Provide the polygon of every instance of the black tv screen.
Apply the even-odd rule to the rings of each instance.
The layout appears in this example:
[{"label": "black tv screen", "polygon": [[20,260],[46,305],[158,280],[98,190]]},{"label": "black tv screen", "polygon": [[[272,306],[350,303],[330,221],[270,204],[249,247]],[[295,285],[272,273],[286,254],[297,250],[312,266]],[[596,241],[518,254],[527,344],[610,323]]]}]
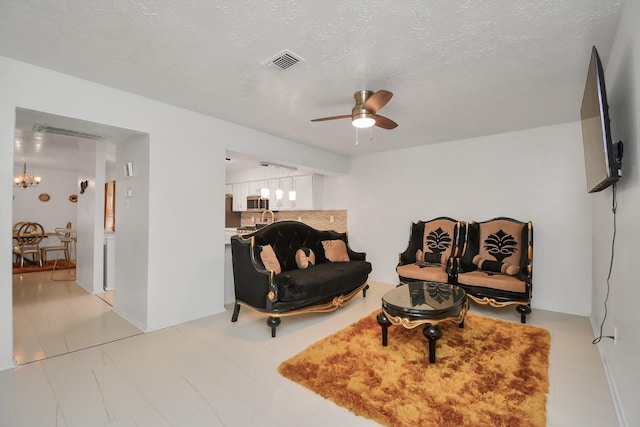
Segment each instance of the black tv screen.
[{"label": "black tv screen", "polygon": [[610,128],[610,124],[604,76],[604,71],[595,45],[592,50],[581,108],[581,118],[587,190],[590,193],[601,191],[618,180],[621,172],[616,149],[612,143]]}]

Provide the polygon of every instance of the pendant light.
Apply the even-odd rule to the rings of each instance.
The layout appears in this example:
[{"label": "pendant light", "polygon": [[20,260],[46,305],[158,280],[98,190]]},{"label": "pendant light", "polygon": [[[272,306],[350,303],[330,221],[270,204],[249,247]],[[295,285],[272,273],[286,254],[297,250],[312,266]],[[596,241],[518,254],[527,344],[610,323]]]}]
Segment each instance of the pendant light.
[{"label": "pendant light", "polygon": [[268,188],[267,169],[268,165],[264,163],[260,164],[265,167],[265,171],[264,176],[265,177],[264,181],[264,185],[260,190],[260,198],[263,200],[269,200],[270,196],[270,189]]}]

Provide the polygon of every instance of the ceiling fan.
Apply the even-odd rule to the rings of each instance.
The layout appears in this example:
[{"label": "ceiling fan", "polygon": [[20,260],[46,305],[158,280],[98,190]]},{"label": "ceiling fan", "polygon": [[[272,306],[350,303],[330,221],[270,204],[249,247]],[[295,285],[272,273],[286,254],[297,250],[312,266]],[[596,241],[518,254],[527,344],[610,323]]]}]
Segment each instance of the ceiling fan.
[{"label": "ceiling fan", "polygon": [[380,90],[376,92],[365,90],[354,92],[354,97],[356,102],[350,115],[342,115],[319,118],[310,120],[313,122],[324,121],[347,118],[352,118],[352,125],[358,128],[369,128],[375,125],[384,129],[393,129],[398,126],[396,122],[386,117],[377,114],[378,111],[387,104],[394,94],[385,90]]}]

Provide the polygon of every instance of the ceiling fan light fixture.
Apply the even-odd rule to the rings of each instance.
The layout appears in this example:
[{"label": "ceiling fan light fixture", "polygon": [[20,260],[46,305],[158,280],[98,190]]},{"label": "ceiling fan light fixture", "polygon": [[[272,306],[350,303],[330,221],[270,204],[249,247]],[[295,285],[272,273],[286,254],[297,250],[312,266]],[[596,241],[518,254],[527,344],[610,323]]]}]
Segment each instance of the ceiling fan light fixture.
[{"label": "ceiling fan light fixture", "polygon": [[373,114],[367,113],[361,113],[357,115],[354,115],[352,121],[352,125],[357,128],[369,128],[375,125],[376,121],[373,117]]}]

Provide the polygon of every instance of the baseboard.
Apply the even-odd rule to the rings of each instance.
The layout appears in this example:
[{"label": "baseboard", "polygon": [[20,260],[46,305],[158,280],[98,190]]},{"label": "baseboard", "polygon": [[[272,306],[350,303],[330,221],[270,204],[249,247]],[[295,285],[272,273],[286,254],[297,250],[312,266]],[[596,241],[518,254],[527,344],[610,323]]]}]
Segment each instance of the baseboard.
[{"label": "baseboard", "polygon": [[[611,373],[605,352],[604,353],[602,343],[598,343],[597,346],[603,365],[604,371],[610,390],[612,397],[614,408],[618,421],[620,427],[628,427],[628,425],[617,389],[615,382]],[[592,316],[589,316],[589,320],[595,337],[599,336],[599,324],[596,323]]]},{"label": "baseboard", "polygon": [[146,327],[141,324],[136,320],[130,317],[125,313],[121,311],[116,307],[112,307],[112,311],[130,323],[144,333],[145,333],[149,332]]},{"label": "baseboard", "polygon": [[15,358],[11,357],[11,362],[7,363],[2,363],[2,365],[0,365],[0,372],[2,371],[16,368],[18,365],[18,364]]}]

